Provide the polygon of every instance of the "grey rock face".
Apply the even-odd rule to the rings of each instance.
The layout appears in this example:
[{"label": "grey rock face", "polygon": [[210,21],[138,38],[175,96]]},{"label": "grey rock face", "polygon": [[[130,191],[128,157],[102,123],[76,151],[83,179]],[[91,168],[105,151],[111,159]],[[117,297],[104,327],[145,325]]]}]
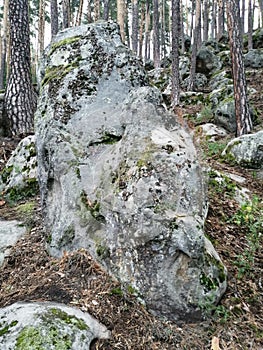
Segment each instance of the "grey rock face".
[{"label": "grey rock face", "polygon": [[262,68],[263,66],[263,48],[259,49],[255,49],[251,50],[247,53],[244,56],[244,63],[246,67],[257,68]]},{"label": "grey rock face", "polygon": [[78,350],[89,349],[92,340],[96,338],[109,338],[110,332],[100,323],[88,314],[74,308],[61,304],[44,302],[42,303],[17,303],[7,307],[0,309],[1,326],[0,345],[2,350],[17,349],[15,350],[36,349],[42,349],[44,350],[57,349],[63,350],[70,349]]},{"label": "grey rock face", "polygon": [[221,64],[219,58],[207,47],[202,47],[199,51],[197,55],[196,64],[196,71],[199,73],[206,74],[204,75],[209,76],[213,71],[218,70],[221,68]]},{"label": "grey rock face", "polygon": [[63,251],[84,247],[126,286],[132,286],[153,312],[171,319],[195,320],[200,317],[202,308],[219,300],[226,288],[226,269],[209,241],[203,236],[203,226],[206,214],[205,186],[191,137],[176,121],[174,115],[170,115],[160,107],[162,100],[158,89],[147,87],[147,78],[140,64],[122,44],[116,25],[103,22],[72,29],[59,34],[47,55],[45,75],[42,81],[42,89],[35,121],[39,172],[39,181],[46,227],[51,235],[50,253],[60,255]]},{"label": "grey rock face", "polygon": [[1,185],[0,183],[0,188],[4,189],[7,193],[11,189],[19,191],[23,190],[28,191],[33,191],[36,185],[37,181],[37,163],[35,145],[35,136],[28,136],[20,142],[10,158],[7,163],[0,177]]},{"label": "grey rock face", "polygon": [[241,136],[230,141],[225,149],[222,154],[223,156],[227,156],[231,158],[235,161],[242,166],[249,168],[259,169],[263,169],[263,131],[260,131],[254,134],[250,134]]},{"label": "grey rock face", "polygon": [[10,248],[14,245],[21,236],[25,234],[26,230],[25,226],[21,226],[21,223],[17,221],[6,221],[0,220],[0,265],[2,265],[4,259],[9,253]]}]

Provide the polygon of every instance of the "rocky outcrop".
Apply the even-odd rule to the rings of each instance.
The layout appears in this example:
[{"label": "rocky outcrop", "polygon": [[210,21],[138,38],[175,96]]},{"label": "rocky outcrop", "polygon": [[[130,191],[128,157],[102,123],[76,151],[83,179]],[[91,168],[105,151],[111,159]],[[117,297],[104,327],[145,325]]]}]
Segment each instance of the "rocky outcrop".
[{"label": "rocky outcrop", "polygon": [[48,350],[53,349],[71,349],[78,350],[89,349],[93,339],[105,339],[110,337],[110,332],[90,315],[79,310],[62,304],[45,302],[40,303],[27,302],[29,303],[17,303],[0,309],[1,326],[0,339],[0,345],[2,350],[13,349],[19,350],[34,349]]},{"label": "rocky outcrop", "polygon": [[244,167],[255,169],[263,169],[263,130],[253,134],[244,135],[234,139],[229,142],[222,154],[225,157],[239,164]]},{"label": "rocky outcrop", "polygon": [[206,76],[210,76],[215,70],[219,70],[221,68],[221,64],[219,58],[214,54],[212,50],[207,47],[203,47],[198,51],[196,61],[196,72],[199,73],[205,74]]},{"label": "rocky outcrop", "polygon": [[253,69],[262,68],[263,66],[263,48],[259,49],[248,50],[250,51],[244,55],[244,63],[246,67],[255,68]]},{"label": "rocky outcrop", "polygon": [[37,175],[37,164],[35,144],[35,137],[32,135],[21,140],[17,147],[8,161],[3,170],[0,174],[0,190],[4,192],[11,200],[31,196],[36,194],[38,190]]},{"label": "rocky outcrop", "polygon": [[147,86],[147,77],[140,63],[122,43],[116,24],[102,22],[70,29],[59,34],[47,52],[40,97],[35,121],[38,159],[39,181],[46,229],[51,239],[49,250],[54,255],[60,255],[64,251],[84,247],[113,275],[121,281],[124,286],[131,287],[153,313],[175,320],[183,319],[192,321],[201,318],[202,309],[219,301],[226,288],[226,270],[212,245],[203,235],[203,226],[207,210],[204,180],[191,137],[176,121],[176,117],[163,109],[161,96],[158,90]]},{"label": "rocky outcrop", "polygon": [[9,254],[10,250],[10,249],[17,241],[20,237],[26,233],[26,227],[22,225],[22,223],[15,220],[10,221],[0,220],[0,264],[1,266],[3,262],[5,257]]}]

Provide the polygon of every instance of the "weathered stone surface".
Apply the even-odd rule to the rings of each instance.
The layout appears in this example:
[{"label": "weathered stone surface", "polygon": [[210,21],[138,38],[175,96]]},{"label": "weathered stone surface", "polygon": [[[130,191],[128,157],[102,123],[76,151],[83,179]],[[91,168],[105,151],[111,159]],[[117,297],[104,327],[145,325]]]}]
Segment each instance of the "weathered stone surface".
[{"label": "weathered stone surface", "polygon": [[21,236],[25,234],[26,230],[25,226],[21,225],[21,223],[15,220],[11,221],[0,220],[0,265],[2,265],[4,259],[9,253],[10,248],[14,245]]},{"label": "weathered stone surface", "polygon": [[208,139],[211,141],[215,141],[228,135],[225,129],[217,126],[215,124],[211,123],[207,123],[199,126],[198,127],[198,132],[202,131],[200,132],[207,137],[205,138]]},{"label": "weathered stone surface", "polygon": [[242,166],[249,168],[259,169],[263,169],[263,131],[260,131],[254,134],[250,134],[241,136],[230,141],[221,155],[228,157],[236,162]]},{"label": "weathered stone surface", "polygon": [[219,58],[214,54],[212,50],[211,50],[207,47],[201,47],[197,54],[196,65],[196,71],[199,73],[206,74],[204,75],[209,76],[213,71],[218,70],[221,68],[221,64]]},{"label": "weathered stone surface", "polygon": [[37,181],[37,163],[35,145],[35,136],[32,135],[25,138],[20,142],[10,158],[7,163],[4,169],[0,175],[0,189],[5,191],[7,194],[11,189],[14,193],[17,192],[24,192],[24,193],[36,191]]},{"label": "weathered stone surface", "polygon": [[244,55],[244,63],[246,67],[257,68],[262,68],[263,66],[263,48],[259,49],[248,50],[250,51]]},{"label": "weathered stone surface", "polygon": [[89,349],[93,339],[105,338],[109,338],[110,332],[101,324],[90,315],[79,310],[62,304],[44,302],[40,303],[17,303],[4,308],[0,309],[1,328],[0,337],[0,344],[1,350],[15,350],[38,349],[44,350],[57,349],[62,350],[71,349],[78,350]]},{"label": "weathered stone surface", "polygon": [[146,303],[147,307],[155,313],[175,320],[180,318],[193,321],[201,316],[201,309],[219,300],[226,288],[226,270],[210,242],[204,237],[203,228],[206,212],[205,184],[191,137],[176,121],[175,116],[167,113],[161,106],[162,100],[158,89],[147,87],[147,77],[141,65],[121,42],[116,25],[102,22],[72,29],[59,33],[47,54],[46,72],[43,78],[41,95],[35,121],[39,171],[39,181],[46,226],[51,238],[50,253],[60,255],[63,251],[84,247],[126,286],[132,286]]}]

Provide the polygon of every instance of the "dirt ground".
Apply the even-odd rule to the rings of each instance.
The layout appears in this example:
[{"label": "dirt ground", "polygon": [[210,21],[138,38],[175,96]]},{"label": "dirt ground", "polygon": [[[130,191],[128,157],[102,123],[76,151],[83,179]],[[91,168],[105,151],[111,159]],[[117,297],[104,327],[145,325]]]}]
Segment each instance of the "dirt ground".
[{"label": "dirt ground", "polygon": [[[59,259],[50,257],[45,246],[47,238],[43,229],[39,197],[31,198],[26,201],[21,201],[14,206],[4,199],[4,194],[0,195],[0,218],[7,220],[17,218],[24,221],[28,227],[28,232],[12,249],[0,270],[0,307],[19,301],[32,300],[37,301],[50,300],[72,305],[90,313],[112,331],[112,337],[108,340],[96,340],[91,349],[150,350],[193,349],[232,350],[244,349],[263,350],[263,280],[262,225],[261,229],[261,242],[252,249],[248,237],[249,228],[258,221],[257,214],[263,211],[252,211],[253,217],[246,218],[247,212],[240,213],[231,193],[231,186],[219,189],[212,183],[209,187],[209,210],[206,222],[205,234],[210,238],[228,270],[228,288],[219,305],[213,310],[207,310],[207,316],[199,324],[174,324],[154,317],[131,294],[121,291],[120,285],[103,270],[92,258],[84,248],[72,253],[66,253]],[[200,151],[205,165],[218,170],[236,174],[245,178],[244,187],[248,188],[258,201],[257,206],[262,209],[263,183],[258,172],[223,163],[217,152],[208,152],[207,145],[203,144]],[[0,171],[19,140],[0,138]],[[260,111],[259,117],[262,123],[262,75],[255,73],[248,82],[260,89],[253,99]],[[30,215],[18,209],[29,201],[32,203]],[[238,223],[237,218],[245,222]]]}]

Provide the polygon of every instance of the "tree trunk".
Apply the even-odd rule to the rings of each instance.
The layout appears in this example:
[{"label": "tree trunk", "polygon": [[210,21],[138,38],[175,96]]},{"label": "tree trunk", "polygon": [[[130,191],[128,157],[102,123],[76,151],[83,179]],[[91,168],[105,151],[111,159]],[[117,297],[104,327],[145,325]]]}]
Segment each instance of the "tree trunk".
[{"label": "tree trunk", "polygon": [[120,29],[120,32],[123,43],[125,43],[125,4],[124,0],[117,0],[117,21],[119,25]]},{"label": "tree trunk", "polygon": [[203,5],[204,6],[203,13],[203,40],[206,41],[208,40],[209,22],[209,11],[208,0],[204,0]]},{"label": "tree trunk", "polygon": [[33,132],[33,118],[36,105],[36,100],[33,88],[31,77],[30,43],[29,32],[28,0],[19,0],[15,1],[10,1],[9,6],[10,35],[11,55],[11,60],[10,64],[11,68],[4,101],[4,113],[7,133],[14,136],[27,134]]},{"label": "tree trunk", "polygon": [[79,4],[77,12],[75,25],[77,26],[81,25],[81,21],[83,12],[83,0],[80,0],[79,3]]},{"label": "tree trunk", "polygon": [[172,0],[172,94],[171,103],[173,107],[179,105],[180,101],[180,88],[179,67],[179,41],[181,21],[180,10],[180,0]]},{"label": "tree trunk", "polygon": [[159,23],[159,9],[158,0],[153,0],[153,56],[154,64],[155,68],[161,67],[160,66],[160,50]]},{"label": "tree trunk", "polygon": [[263,23],[263,0],[258,0],[259,7],[260,11],[261,23],[261,27]]},{"label": "tree trunk", "polygon": [[107,21],[109,20],[109,0],[104,0],[104,4],[103,17],[104,20]]},{"label": "tree trunk", "polygon": [[148,60],[150,57],[150,30],[149,32],[150,24],[150,5],[149,0],[146,0],[146,12],[145,33],[145,52],[144,56],[145,60]]},{"label": "tree trunk", "polygon": [[132,49],[137,56],[138,48],[138,0],[132,0]]},{"label": "tree trunk", "polygon": [[201,29],[201,0],[197,0],[196,3],[196,23],[194,31],[194,41],[192,46],[191,63],[190,74],[189,81],[188,90],[193,91],[194,89],[194,84],[196,72],[196,60],[198,48],[199,48],[198,43],[200,35]]},{"label": "tree trunk", "polygon": [[51,25],[51,38],[53,38],[58,32],[58,7],[57,0],[51,0],[50,3],[50,7]]},{"label": "tree trunk", "polygon": [[70,0],[62,0],[62,7],[63,23],[63,29],[71,27],[70,26]]},{"label": "tree trunk", "polygon": [[245,34],[244,33],[245,25],[245,0],[242,0],[242,5],[241,20],[241,35]]},{"label": "tree trunk", "polygon": [[100,19],[100,0],[95,0],[94,7],[94,20],[96,21]]},{"label": "tree trunk", "polygon": [[237,127],[236,132],[236,136],[238,136],[249,133],[252,128],[252,123],[250,113],[246,88],[246,81],[243,58],[242,49],[242,39],[240,21],[240,17],[239,0],[227,0],[227,12],[229,39],[232,63],[232,71],[234,86],[235,108],[236,119]]},{"label": "tree trunk", "polygon": [[212,14],[211,31],[211,35],[213,39],[215,39],[217,35],[217,5],[216,0],[213,0],[212,5]]},{"label": "tree trunk", "polygon": [[5,0],[4,4],[3,23],[3,27],[1,39],[1,63],[0,82],[0,89],[3,90],[5,86],[5,83],[7,71],[7,44],[9,42],[8,37],[9,37],[8,22],[8,12],[9,0]]},{"label": "tree trunk", "polygon": [[145,24],[145,6],[147,6],[143,3],[142,2],[141,9],[141,18],[140,22],[139,37],[139,57],[142,58],[142,54],[143,40],[144,36],[143,36]]},{"label": "tree trunk", "polygon": [[44,44],[45,26],[45,0],[40,0],[39,3],[39,14],[38,33],[38,57],[42,57],[41,56],[44,50]]},{"label": "tree trunk", "polygon": [[251,0],[249,0],[248,3],[248,50],[252,50],[253,48],[253,41],[252,37],[253,31],[253,17],[252,4]]},{"label": "tree trunk", "polygon": [[218,0],[218,27],[217,40],[220,40],[222,38],[224,31],[224,1],[222,0]]}]

